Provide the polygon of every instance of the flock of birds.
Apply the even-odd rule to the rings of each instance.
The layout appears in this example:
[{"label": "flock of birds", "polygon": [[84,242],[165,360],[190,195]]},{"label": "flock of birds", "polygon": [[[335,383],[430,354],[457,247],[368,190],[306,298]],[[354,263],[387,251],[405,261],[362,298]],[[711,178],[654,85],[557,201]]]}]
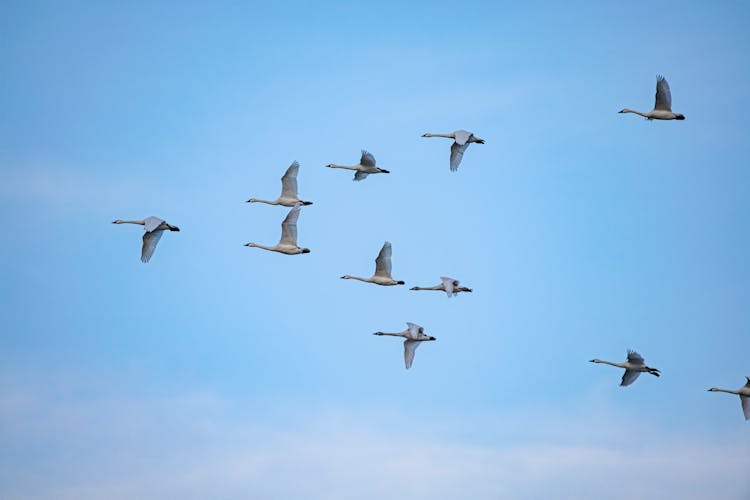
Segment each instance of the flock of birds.
[{"label": "flock of birds", "polygon": [[[281,238],[276,246],[267,246],[250,242],[246,246],[291,255],[309,253],[310,249],[297,246],[297,223],[302,207],[313,203],[298,198],[297,178],[300,165],[295,161],[290,165],[281,179],[282,187],[281,195],[274,201],[251,198],[246,202],[292,207],[281,224]],[[145,263],[150,260],[164,231],[181,231],[178,227],[154,216],[141,220],[114,220],[114,224],[138,224],[144,226],[141,260]],[[685,120],[684,115],[671,111],[671,92],[667,80],[662,76],[657,76],[656,92],[654,108],[646,113],[624,108],[619,113],[635,113],[649,120]],[[386,240],[375,260],[375,272],[369,278],[345,275],[340,279],[352,279],[383,286],[405,285],[404,281],[392,278],[392,244]],[[659,377],[660,370],[646,365],[642,356],[633,350],[628,350],[626,363],[618,363],[596,359],[590,361],[625,369],[620,385],[629,387],[643,372]],[[407,329],[397,333],[374,332],[374,335],[404,337],[404,358],[406,370],[412,366],[416,349],[422,342],[437,340],[432,336],[426,335],[422,326],[407,321]],[[470,143],[485,144],[484,140],[465,130],[458,130],[449,134],[436,134],[426,133],[421,137],[441,137],[453,140],[449,163],[451,172],[457,170]],[[388,170],[378,167],[374,156],[367,151],[363,150],[358,164],[351,166],[328,164],[328,168],[351,170],[355,172],[353,181],[361,181],[371,174],[390,173]],[[425,290],[444,291],[449,298],[461,292],[472,292],[471,288],[461,287],[459,281],[448,277],[441,277],[441,283],[432,287],[414,287],[410,290]],[[746,377],[747,383],[737,391],[717,388],[708,389],[709,392],[722,392],[739,395],[745,419],[750,421],[750,377]]]}]

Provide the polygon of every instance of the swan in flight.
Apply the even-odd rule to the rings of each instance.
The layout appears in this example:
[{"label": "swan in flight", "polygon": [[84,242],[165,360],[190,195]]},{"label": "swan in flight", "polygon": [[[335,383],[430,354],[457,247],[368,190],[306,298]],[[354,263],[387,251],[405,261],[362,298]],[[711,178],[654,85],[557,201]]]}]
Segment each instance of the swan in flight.
[{"label": "swan in flight", "polygon": [[296,255],[310,252],[309,248],[301,248],[297,246],[297,221],[300,214],[302,203],[297,203],[289,212],[282,223],[282,233],[280,241],[277,245],[272,247],[260,245],[255,243],[248,243],[244,246],[261,248],[262,249],[281,253],[289,255]]},{"label": "swan in flight", "polygon": [[465,151],[472,142],[480,144],[485,144],[484,140],[474,136],[474,134],[464,130],[458,130],[450,134],[436,134],[426,133],[421,136],[424,137],[441,137],[455,139],[451,147],[450,166],[451,171],[457,171]]},{"label": "swan in flight", "polygon": [[175,231],[181,231],[178,227],[169,224],[165,221],[154,216],[150,216],[143,220],[122,220],[118,219],[112,222],[115,224],[134,224],[143,225],[145,232],[142,239],[143,240],[141,256],[141,261],[145,263],[149,262],[162,235],[164,230]]},{"label": "swan in flight", "polygon": [[391,264],[392,247],[390,242],[386,241],[380,251],[375,261],[376,267],[374,275],[369,278],[365,278],[347,275],[342,276],[341,279],[353,279],[365,282],[372,283],[384,286],[400,285],[404,285],[405,281],[396,281],[391,277],[392,263]]},{"label": "swan in flight", "polygon": [[685,115],[673,113],[671,109],[671,93],[669,85],[666,79],[662,75],[657,75],[657,82],[654,109],[647,113],[632,110],[625,108],[618,113],[634,113],[644,117],[649,120],[657,119],[660,120],[685,120]]},{"label": "swan in flight", "polygon": [[425,335],[423,327],[420,326],[413,323],[407,322],[408,327],[405,331],[397,333],[393,333],[375,332],[374,335],[381,336],[392,336],[403,337],[406,339],[403,344],[404,346],[404,357],[406,370],[407,369],[411,368],[415,353],[416,348],[424,341],[433,341],[437,339],[432,336]]},{"label": "swan in flight", "polygon": [[454,296],[460,292],[472,292],[472,289],[464,287],[458,286],[460,285],[459,281],[452,278],[446,277],[440,277],[442,283],[438,285],[431,287],[413,287],[409,290],[428,290],[445,291],[449,298],[450,297]]},{"label": "swan in flight", "polygon": [[297,177],[300,165],[295,160],[288,168],[281,180],[282,184],[282,189],[281,194],[277,200],[273,201],[251,198],[246,202],[251,203],[264,203],[272,205],[281,205],[287,207],[293,207],[298,203],[305,205],[311,205],[313,202],[300,200],[298,197]]},{"label": "swan in flight", "polygon": [[359,164],[352,166],[342,166],[334,164],[325,165],[329,168],[336,168],[352,170],[356,171],[353,180],[356,181],[360,181],[366,178],[369,174],[384,173],[390,173],[389,171],[376,166],[376,161],[373,155],[366,150],[362,150],[361,160]]},{"label": "swan in flight", "polygon": [[640,354],[632,350],[628,350],[627,361],[621,364],[597,359],[590,360],[590,362],[607,364],[625,369],[620,386],[627,386],[633,383],[639,376],[641,372],[647,372],[658,377],[660,376],[660,372],[658,369],[649,367],[644,364],[644,360]]},{"label": "swan in flight", "polygon": [[711,388],[707,390],[710,392],[723,392],[731,394],[739,395],[745,419],[746,420],[750,420],[750,377],[746,377],[747,383],[742,387],[736,391],[717,388]]}]

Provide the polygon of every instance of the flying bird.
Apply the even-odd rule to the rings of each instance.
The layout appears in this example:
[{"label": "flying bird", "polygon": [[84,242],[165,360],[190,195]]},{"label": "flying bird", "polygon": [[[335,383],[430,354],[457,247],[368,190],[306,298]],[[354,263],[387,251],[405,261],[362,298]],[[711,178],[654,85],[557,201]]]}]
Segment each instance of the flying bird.
[{"label": "flying bird", "polygon": [[164,230],[175,231],[181,231],[178,227],[169,224],[165,221],[154,216],[150,216],[143,220],[122,220],[118,219],[112,222],[115,224],[134,224],[143,225],[145,231],[142,238],[143,244],[142,243],[141,261],[145,263],[149,262],[163,233]]},{"label": "flying bird", "polygon": [[389,171],[376,166],[376,161],[373,155],[366,150],[362,150],[361,160],[359,164],[352,166],[344,166],[333,164],[325,165],[329,168],[336,168],[352,170],[356,171],[353,180],[356,181],[360,181],[366,178],[369,174],[384,173],[390,173]]},{"label": "flying bird", "polygon": [[448,297],[454,296],[460,292],[472,292],[472,289],[464,287],[459,286],[460,282],[452,278],[446,277],[440,277],[441,281],[441,284],[431,287],[413,287],[409,290],[426,290],[445,291]]},{"label": "flying bird", "polygon": [[393,333],[375,332],[374,335],[381,336],[392,336],[403,337],[406,339],[403,344],[404,346],[404,357],[406,370],[407,369],[411,368],[415,353],[416,348],[424,341],[433,341],[437,339],[432,336],[425,335],[423,327],[420,326],[413,323],[407,322],[408,327],[405,331],[397,333]]},{"label": "flying bird", "polygon": [[723,392],[731,394],[739,395],[741,402],[742,407],[745,420],[750,420],[750,377],[746,377],[747,383],[742,387],[736,391],[717,388],[711,388],[707,390],[710,392]]},{"label": "flying bird", "polygon": [[657,75],[657,82],[654,109],[647,113],[632,110],[625,108],[618,113],[634,113],[644,117],[649,120],[657,119],[660,120],[684,120],[686,116],[672,112],[671,107],[672,101],[670,88],[666,79],[662,75]]},{"label": "flying bird", "polygon": [[297,177],[300,165],[295,160],[288,168],[281,179],[282,185],[282,189],[281,194],[277,200],[271,201],[253,198],[246,201],[249,203],[264,203],[272,205],[281,205],[287,207],[293,207],[298,203],[305,205],[311,205],[313,202],[300,200],[298,197]]},{"label": "flying bird", "polygon": [[450,165],[450,171],[456,171],[461,162],[464,153],[468,147],[472,142],[480,144],[485,144],[484,140],[474,136],[473,133],[463,130],[458,130],[450,134],[436,134],[426,133],[421,136],[424,137],[441,137],[455,139],[451,146]]},{"label": "flying bird", "polygon": [[595,359],[590,360],[590,362],[597,363],[601,363],[610,365],[625,369],[620,386],[627,386],[633,383],[639,376],[641,372],[646,372],[659,377],[661,372],[658,369],[649,367],[644,364],[644,360],[640,354],[632,350],[628,350],[627,356],[628,360],[623,364]]},{"label": "flying bird", "polygon": [[376,267],[374,275],[369,278],[365,278],[347,275],[342,276],[341,279],[352,279],[384,286],[405,285],[405,281],[397,281],[393,279],[391,275],[392,267],[391,259],[392,251],[392,247],[390,242],[386,241],[382,247],[375,261]]},{"label": "flying bird", "polygon": [[289,212],[281,224],[282,230],[281,238],[278,244],[272,247],[260,245],[255,243],[248,243],[244,246],[259,248],[289,255],[296,255],[310,252],[309,248],[300,248],[297,244],[297,222],[300,214],[302,203],[297,203]]}]

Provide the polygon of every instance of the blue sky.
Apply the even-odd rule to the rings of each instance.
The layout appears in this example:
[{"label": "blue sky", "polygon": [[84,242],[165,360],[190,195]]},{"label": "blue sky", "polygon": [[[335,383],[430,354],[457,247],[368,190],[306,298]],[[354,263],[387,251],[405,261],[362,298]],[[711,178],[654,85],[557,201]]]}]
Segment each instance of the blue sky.
[{"label": "blue sky", "polygon": [[[0,339],[0,490],[2,498],[597,498],[625,498],[636,485],[642,498],[747,498],[750,437],[737,398],[704,392],[712,386],[737,389],[749,374],[750,176],[747,170],[750,35],[745,26],[750,10],[743,2],[536,3],[476,2],[471,4],[199,3],[4,2],[0,9],[0,218],[7,241],[0,248],[0,312],[6,321]],[[300,161],[300,195],[315,202],[299,218],[299,243],[313,252],[291,257],[243,247],[247,241],[275,244],[287,208],[244,204],[245,199],[277,197],[280,177],[293,160]],[[110,221],[160,216],[183,230],[165,235],[149,264],[139,262],[141,227],[110,225]],[[687,115],[684,122],[651,122],[616,112],[624,107],[648,111],[653,104],[656,73],[671,83],[674,111]],[[620,389],[618,369],[586,363],[594,357],[621,362],[631,347],[664,373]],[[412,370],[404,370],[400,341],[372,336],[373,331],[400,331],[408,320],[419,324],[439,340],[419,348]],[[384,240],[393,242],[393,275],[408,286],[387,288],[338,279],[342,274],[367,275]],[[448,171],[449,140],[419,137],[461,128],[473,131],[488,143],[469,147],[458,173]],[[354,164],[365,147],[392,173],[352,183],[351,173],[323,168],[328,163]],[[437,284],[441,275],[456,277],[475,292],[453,298],[407,288]]]}]

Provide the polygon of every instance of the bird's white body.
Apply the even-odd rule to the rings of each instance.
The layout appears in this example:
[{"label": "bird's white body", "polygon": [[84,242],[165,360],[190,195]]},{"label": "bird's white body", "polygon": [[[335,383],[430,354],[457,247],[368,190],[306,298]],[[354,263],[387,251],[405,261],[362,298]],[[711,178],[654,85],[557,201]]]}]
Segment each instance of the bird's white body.
[{"label": "bird's white body", "polygon": [[746,377],[747,383],[742,387],[736,391],[717,388],[712,388],[707,391],[711,392],[723,392],[738,395],[740,398],[744,416],[746,420],[750,420],[750,377]]},{"label": "bird's white body", "polygon": [[375,273],[371,277],[367,278],[347,275],[342,276],[341,279],[352,279],[384,286],[403,285],[405,281],[398,281],[393,279],[391,275],[392,269],[391,254],[392,256],[392,247],[390,242],[386,241],[380,251],[375,261],[376,265]]},{"label": "bird's white body", "polygon": [[159,218],[151,216],[141,220],[116,220],[112,222],[115,224],[136,224],[144,226],[144,234],[142,238],[142,244],[141,261],[145,263],[149,262],[162,235],[165,230],[180,232],[180,229],[176,226],[174,226]]},{"label": "bird's white body", "polygon": [[395,333],[375,332],[374,335],[381,336],[393,336],[402,337],[406,339],[403,344],[404,346],[404,357],[406,370],[407,369],[411,368],[413,361],[416,349],[423,341],[432,341],[436,340],[434,337],[424,334],[424,328],[413,323],[407,322],[407,329],[401,332]]},{"label": "bird's white body", "polygon": [[484,140],[477,137],[472,133],[464,130],[458,130],[448,134],[438,134],[426,133],[421,137],[440,137],[453,139],[454,143],[451,145],[450,168],[451,171],[456,171],[462,159],[463,155],[470,143],[485,144]]},{"label": "bird's white body", "polygon": [[297,182],[297,177],[299,170],[299,163],[295,160],[288,168],[284,175],[281,179],[282,183],[282,192],[278,199],[272,201],[253,198],[246,201],[249,203],[263,203],[273,205],[279,205],[289,207],[293,207],[298,203],[305,205],[311,205],[313,202],[300,200],[297,193],[298,189]]},{"label": "bird's white body", "polygon": [[671,107],[671,91],[667,81],[662,75],[657,75],[657,83],[654,109],[646,113],[625,108],[619,113],[633,113],[644,117],[649,120],[657,119],[658,120],[685,120],[684,115],[672,112]]},{"label": "bird's white body", "polygon": [[376,166],[376,161],[373,155],[365,150],[362,150],[361,158],[359,164],[352,166],[344,166],[333,164],[326,165],[329,168],[334,168],[351,170],[355,171],[353,181],[360,181],[366,178],[369,174],[386,173],[390,173],[389,171]]},{"label": "bird's white body", "polygon": [[248,243],[244,246],[259,248],[288,255],[296,255],[311,252],[306,248],[302,248],[297,245],[297,223],[301,209],[301,203],[297,203],[290,211],[282,223],[282,234],[279,243],[275,246],[266,246],[254,243]]},{"label": "bird's white body", "polygon": [[658,369],[646,366],[643,357],[635,351],[629,350],[627,356],[628,360],[623,363],[616,363],[597,359],[589,360],[594,363],[601,363],[626,369],[621,381],[621,386],[627,386],[631,384],[639,377],[640,373],[646,372],[659,377],[661,372]]}]

